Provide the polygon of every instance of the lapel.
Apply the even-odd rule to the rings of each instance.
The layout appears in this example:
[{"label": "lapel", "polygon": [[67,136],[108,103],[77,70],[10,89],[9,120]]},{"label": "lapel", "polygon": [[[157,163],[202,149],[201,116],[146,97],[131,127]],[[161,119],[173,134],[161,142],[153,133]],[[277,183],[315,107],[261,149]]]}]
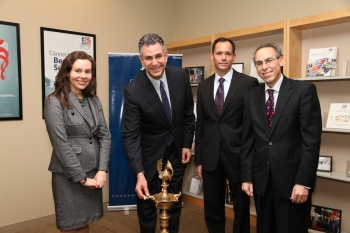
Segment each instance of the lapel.
[{"label": "lapel", "polygon": [[[89,123],[88,117],[85,113],[78,100],[74,93],[72,91],[69,93],[69,97],[70,101],[74,107],[84,119],[90,127],[92,133],[93,132],[93,128],[92,127]],[[97,122],[96,111],[94,107],[94,105],[89,99],[91,98],[87,98],[91,107],[90,106],[95,122]],[[96,128],[97,126],[93,127]]]},{"label": "lapel", "polygon": [[254,98],[256,108],[257,110],[258,116],[260,120],[262,126],[268,138],[269,136],[270,138],[270,133],[268,127],[267,119],[266,115],[265,98],[265,83],[264,85],[260,85],[257,89],[256,87],[255,96],[255,100]]},{"label": "lapel", "polygon": [[207,92],[205,96],[208,96],[208,101],[210,105],[213,109],[218,118],[220,117],[218,112],[214,97],[214,90],[215,92],[214,88],[215,76],[215,72],[213,75],[208,78],[208,83],[206,91]]},{"label": "lapel", "polygon": [[283,74],[283,78],[280,90],[278,95],[277,104],[275,108],[275,114],[273,118],[272,130],[272,134],[274,133],[274,129],[275,129],[277,125],[281,115],[284,110],[286,106],[290,96],[292,93],[292,87],[290,84],[289,79],[285,76]]},{"label": "lapel", "polygon": [[225,99],[224,105],[223,107],[221,116],[225,114],[224,113],[227,108],[235,95],[241,84],[242,80],[242,74],[237,72],[233,69],[233,72],[231,81],[229,89],[227,95]]},{"label": "lapel", "polygon": [[137,81],[138,81],[141,86],[142,86],[141,91],[150,104],[155,110],[159,115],[162,120],[163,120],[165,124],[169,125],[168,117],[167,116],[161,101],[158,94],[155,89],[153,85],[147,76],[146,72],[147,71],[143,70],[140,75]]}]

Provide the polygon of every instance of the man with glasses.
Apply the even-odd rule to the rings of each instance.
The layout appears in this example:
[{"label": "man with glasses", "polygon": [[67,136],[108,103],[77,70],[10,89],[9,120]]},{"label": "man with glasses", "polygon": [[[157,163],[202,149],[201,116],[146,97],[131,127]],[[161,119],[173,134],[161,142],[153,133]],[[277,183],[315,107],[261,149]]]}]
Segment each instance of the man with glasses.
[{"label": "man with glasses", "polygon": [[291,80],[282,74],[281,69],[284,64],[284,58],[280,49],[276,44],[269,43],[259,46],[254,53],[254,62],[259,75],[266,83],[248,92],[245,96],[244,103],[243,140],[241,155],[242,165],[242,190],[249,196],[254,196],[257,214],[257,233],[307,233],[311,206],[311,194],[315,185],[322,128],[320,106],[315,86],[311,82]]},{"label": "man with glasses", "polygon": [[228,180],[234,205],[235,217],[233,227],[235,233],[250,233],[250,206],[249,197],[245,195],[241,188],[241,172],[240,149],[242,141],[243,99],[245,93],[252,88],[258,86],[258,81],[254,78],[238,72],[232,69],[232,62],[234,62],[236,57],[235,50],[235,44],[230,40],[226,38],[219,38],[214,41],[212,48],[211,59],[214,63],[215,69],[215,73],[199,84],[197,95],[197,114],[195,152],[195,161],[197,165],[196,171],[199,177],[203,179],[205,220],[209,233],[221,233],[225,232],[225,207],[226,179]]}]

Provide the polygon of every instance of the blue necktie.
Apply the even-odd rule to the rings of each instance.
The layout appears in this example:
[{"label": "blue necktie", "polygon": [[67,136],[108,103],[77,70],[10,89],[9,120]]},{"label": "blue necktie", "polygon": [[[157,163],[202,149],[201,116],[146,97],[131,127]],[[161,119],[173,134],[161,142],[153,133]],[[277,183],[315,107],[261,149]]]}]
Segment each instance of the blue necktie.
[{"label": "blue necktie", "polygon": [[[162,103],[167,116],[169,121],[170,125],[172,124],[172,116],[169,101],[166,93],[164,88],[164,84],[160,79],[160,88]],[[173,141],[173,137],[174,136],[170,135],[167,145],[169,146]]]},{"label": "blue necktie", "polygon": [[224,88],[223,83],[225,80],[224,78],[220,78],[219,81],[220,83],[216,93],[215,101],[219,115],[221,115],[221,112],[223,108],[224,104]]}]

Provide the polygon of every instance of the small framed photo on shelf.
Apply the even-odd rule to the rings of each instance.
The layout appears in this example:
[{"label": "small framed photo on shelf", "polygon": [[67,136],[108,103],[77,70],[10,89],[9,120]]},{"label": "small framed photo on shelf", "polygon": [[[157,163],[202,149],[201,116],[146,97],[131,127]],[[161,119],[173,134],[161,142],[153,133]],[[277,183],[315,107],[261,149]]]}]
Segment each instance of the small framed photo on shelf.
[{"label": "small framed photo on shelf", "polygon": [[227,185],[226,200],[226,204],[230,204],[233,205],[232,192],[231,194],[230,188],[228,183]]},{"label": "small framed photo on shelf", "polygon": [[186,72],[189,76],[189,79],[191,84],[197,84],[204,80],[204,66],[199,66],[197,67],[185,67]]},{"label": "small framed photo on shelf", "polygon": [[319,158],[318,166],[317,171],[328,172],[332,172],[332,156],[328,156],[320,155]]},{"label": "small framed photo on shelf", "polygon": [[232,63],[232,68],[238,72],[241,73],[243,73],[244,69],[244,63]]},{"label": "small framed photo on shelf", "polygon": [[350,161],[347,161],[346,175],[348,177],[350,177]]},{"label": "small framed photo on shelf", "polygon": [[326,207],[314,205],[312,205],[311,208],[310,216],[309,229],[311,229],[322,232],[341,232],[341,227],[342,211],[340,210]]}]

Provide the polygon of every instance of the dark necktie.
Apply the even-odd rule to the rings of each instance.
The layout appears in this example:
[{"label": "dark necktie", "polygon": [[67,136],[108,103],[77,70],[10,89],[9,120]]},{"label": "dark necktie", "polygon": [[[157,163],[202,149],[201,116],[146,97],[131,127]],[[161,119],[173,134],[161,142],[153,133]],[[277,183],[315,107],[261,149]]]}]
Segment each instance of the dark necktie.
[{"label": "dark necktie", "polygon": [[274,109],[274,99],[273,94],[274,90],[270,89],[266,90],[268,91],[269,97],[266,103],[266,112],[268,125],[270,133],[272,132],[273,117],[275,112]]},{"label": "dark necktie", "polygon": [[[164,88],[164,84],[160,79],[160,88],[162,103],[167,116],[169,121],[170,125],[172,124],[172,116],[169,101],[166,93]],[[168,141],[168,145],[170,145],[173,141],[173,137],[171,134]]]},{"label": "dark necktie", "polygon": [[221,115],[221,112],[224,105],[224,88],[223,83],[225,80],[224,78],[220,78],[219,81],[220,83],[216,93],[215,101],[219,115]]}]

